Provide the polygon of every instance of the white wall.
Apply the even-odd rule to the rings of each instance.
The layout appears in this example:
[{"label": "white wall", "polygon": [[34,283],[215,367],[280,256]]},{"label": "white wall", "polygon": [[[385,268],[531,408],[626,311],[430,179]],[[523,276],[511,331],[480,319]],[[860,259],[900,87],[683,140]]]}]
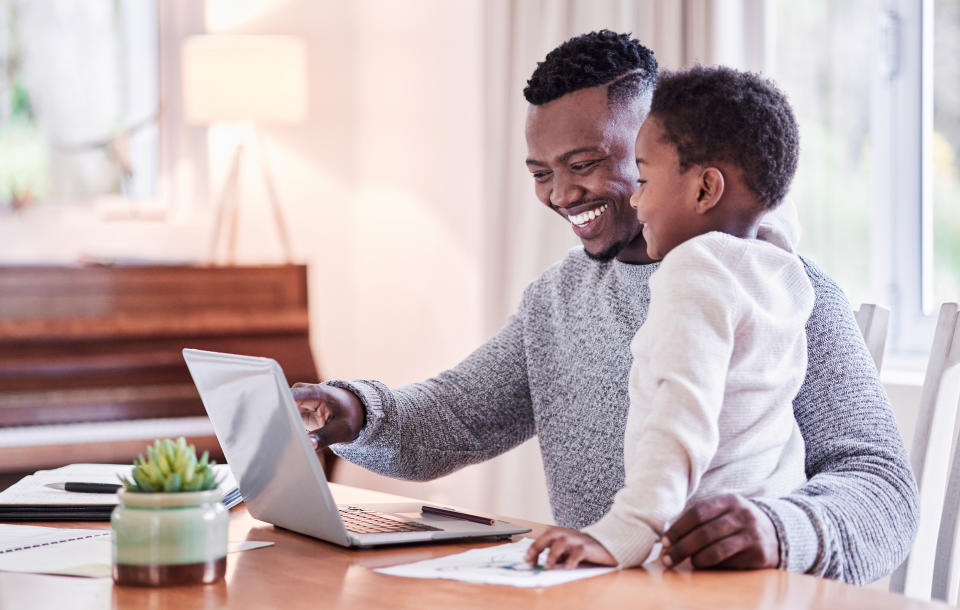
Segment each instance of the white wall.
[{"label": "white wall", "polygon": [[[324,377],[375,378],[392,385],[425,378],[459,361],[484,340],[482,325],[482,99],[481,0],[412,0],[399,3],[364,0],[332,3],[301,0],[261,2],[208,2],[205,18],[208,32],[301,35],[308,44],[309,120],[302,126],[264,129],[265,143],[289,224],[296,258],[310,263],[311,342]],[[82,257],[202,260],[207,256],[213,209],[202,188],[193,188],[193,175],[211,165],[210,193],[219,191],[234,134],[213,128],[208,136],[210,158],[200,145],[186,149],[177,160],[174,191],[188,190],[188,196],[162,221],[108,220],[100,204],[43,204],[0,219],[0,262],[73,262]],[[282,253],[266,207],[264,186],[256,172],[247,172],[242,185],[238,262],[278,262]],[[454,479],[429,485],[374,481],[352,469],[344,469],[343,479],[446,502],[483,507],[485,493],[475,468],[454,475]],[[189,126],[183,130],[187,141],[203,129]],[[178,62],[174,47],[160,61]],[[257,169],[250,158],[244,168]]]}]

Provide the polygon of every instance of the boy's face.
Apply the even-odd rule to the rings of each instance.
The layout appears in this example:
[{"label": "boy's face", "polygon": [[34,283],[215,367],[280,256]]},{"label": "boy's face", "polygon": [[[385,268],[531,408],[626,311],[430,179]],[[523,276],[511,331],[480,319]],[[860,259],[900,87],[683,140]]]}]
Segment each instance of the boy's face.
[{"label": "boy's face", "polygon": [[695,211],[700,187],[699,166],[694,166],[682,172],[676,147],[665,139],[661,122],[654,115],[650,115],[640,128],[635,145],[636,161],[639,173],[638,186],[630,198],[630,204],[636,211],[638,220],[643,225],[642,234],[647,244],[647,253],[653,260],[660,260],[674,247],[700,233],[701,218]]}]

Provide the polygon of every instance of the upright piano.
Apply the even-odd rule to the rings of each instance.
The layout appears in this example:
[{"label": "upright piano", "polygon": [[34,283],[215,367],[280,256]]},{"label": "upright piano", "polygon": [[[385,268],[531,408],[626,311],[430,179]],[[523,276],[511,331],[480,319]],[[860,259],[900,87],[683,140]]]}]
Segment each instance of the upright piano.
[{"label": "upright piano", "polygon": [[184,436],[199,449],[223,457],[180,352],[185,347],[271,357],[279,361],[290,381],[318,382],[319,377],[309,344],[306,267],[302,265],[249,266],[134,265],[114,266],[0,266],[0,473],[21,473],[78,462],[129,462],[155,438]]}]

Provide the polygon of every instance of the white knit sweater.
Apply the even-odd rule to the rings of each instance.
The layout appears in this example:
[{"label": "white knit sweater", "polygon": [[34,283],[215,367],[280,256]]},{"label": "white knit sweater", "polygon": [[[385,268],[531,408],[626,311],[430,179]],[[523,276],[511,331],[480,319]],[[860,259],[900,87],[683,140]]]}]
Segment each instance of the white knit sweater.
[{"label": "white knit sweater", "polygon": [[633,362],[629,376],[630,404],[624,442],[625,485],[617,494],[606,516],[584,530],[604,545],[624,568],[642,563],[664,531],[690,502],[721,493],[776,497],[788,494],[804,482],[804,446],[791,404],[803,380],[807,362],[805,326],[813,305],[814,292],[803,266],[781,234],[767,234],[768,241],[738,238],[714,231],[687,241],[673,249],[650,279],[651,299],[648,316],[631,343]]}]

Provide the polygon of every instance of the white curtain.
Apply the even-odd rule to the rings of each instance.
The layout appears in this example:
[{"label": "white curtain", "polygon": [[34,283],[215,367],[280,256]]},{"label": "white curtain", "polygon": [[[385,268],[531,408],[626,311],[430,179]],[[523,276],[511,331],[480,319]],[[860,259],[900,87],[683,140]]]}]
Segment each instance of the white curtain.
[{"label": "white curtain", "polygon": [[[484,85],[486,104],[486,215],[485,236],[487,272],[485,280],[486,324],[489,335],[497,331],[515,308],[525,286],[579,242],[566,223],[535,199],[532,181],[524,165],[526,154],[524,127],[527,105],[521,92],[537,64],[552,49],[574,35],[605,28],[620,32],[629,32],[654,51],[661,67],[677,69],[697,62],[708,63],[712,40],[713,0],[489,0],[485,3],[484,42]],[[490,509],[501,514],[551,522],[540,452],[535,439],[482,467]]]}]

